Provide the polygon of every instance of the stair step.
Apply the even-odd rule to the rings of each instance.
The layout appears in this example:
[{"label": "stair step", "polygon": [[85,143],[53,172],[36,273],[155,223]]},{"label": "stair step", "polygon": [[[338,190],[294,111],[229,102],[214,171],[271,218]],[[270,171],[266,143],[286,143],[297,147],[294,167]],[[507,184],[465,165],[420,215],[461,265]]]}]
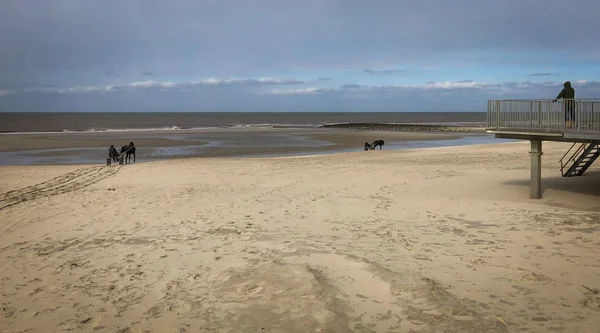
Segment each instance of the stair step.
[{"label": "stair step", "polygon": [[572,161],[571,166],[564,172],[564,165],[561,170],[564,177],[580,176],[584,174],[587,169],[600,157],[600,143],[594,143],[587,143],[581,144],[577,150],[573,154],[569,160],[568,158],[567,164]]}]

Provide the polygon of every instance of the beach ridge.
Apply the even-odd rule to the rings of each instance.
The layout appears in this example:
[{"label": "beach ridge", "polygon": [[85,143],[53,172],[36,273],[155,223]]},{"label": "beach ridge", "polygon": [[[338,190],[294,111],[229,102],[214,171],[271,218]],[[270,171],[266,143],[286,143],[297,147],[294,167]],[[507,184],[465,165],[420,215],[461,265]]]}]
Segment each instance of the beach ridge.
[{"label": "beach ridge", "polygon": [[464,133],[481,133],[485,132],[486,128],[484,124],[479,124],[476,126],[452,125],[430,124],[415,124],[383,123],[341,123],[337,124],[328,124],[319,126],[322,128],[338,128],[362,130],[398,131],[411,132],[441,132]]}]

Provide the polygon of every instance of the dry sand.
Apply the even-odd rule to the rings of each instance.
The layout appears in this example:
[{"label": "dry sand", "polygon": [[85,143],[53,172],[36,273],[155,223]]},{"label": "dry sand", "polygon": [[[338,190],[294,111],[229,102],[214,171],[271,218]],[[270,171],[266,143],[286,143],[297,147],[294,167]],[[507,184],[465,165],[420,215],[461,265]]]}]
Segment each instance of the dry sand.
[{"label": "dry sand", "polygon": [[556,164],[568,144],[546,144],[544,159],[544,200],[528,200],[528,143],[405,151],[375,151],[303,157],[256,159],[185,159],[119,166],[72,166],[0,167],[0,332],[479,332],[597,332],[600,327],[600,201],[600,171],[596,167],[580,178],[561,178]]}]

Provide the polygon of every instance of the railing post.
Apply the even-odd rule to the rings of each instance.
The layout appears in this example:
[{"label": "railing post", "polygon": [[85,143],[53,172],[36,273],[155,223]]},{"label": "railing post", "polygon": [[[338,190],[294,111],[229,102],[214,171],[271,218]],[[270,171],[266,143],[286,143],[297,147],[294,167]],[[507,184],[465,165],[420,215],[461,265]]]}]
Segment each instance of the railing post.
[{"label": "railing post", "polygon": [[533,101],[531,101],[529,102],[530,106],[529,114],[530,122],[530,128],[534,129],[533,128]]},{"label": "railing post", "polygon": [[592,100],[591,107],[591,122],[592,130],[597,130],[596,116],[595,118],[594,105],[595,104]]},{"label": "railing post", "polygon": [[541,128],[542,128],[542,102],[540,101],[538,101],[538,127]]},{"label": "railing post", "polygon": [[548,104],[548,118],[547,131],[550,132],[550,126],[552,111],[552,104],[550,102],[546,101]]},{"label": "railing post", "polygon": [[577,102],[574,99],[570,101],[571,104],[573,117],[576,125],[576,129],[579,134],[581,132],[581,128],[582,118],[579,106]]},{"label": "railing post", "polygon": [[487,103],[486,118],[487,125],[485,125],[489,128],[491,127],[490,124],[490,102],[488,99]]},{"label": "railing post", "polygon": [[500,100],[498,100],[496,101],[497,111],[497,121],[498,129],[500,129],[500,123],[501,107]]}]

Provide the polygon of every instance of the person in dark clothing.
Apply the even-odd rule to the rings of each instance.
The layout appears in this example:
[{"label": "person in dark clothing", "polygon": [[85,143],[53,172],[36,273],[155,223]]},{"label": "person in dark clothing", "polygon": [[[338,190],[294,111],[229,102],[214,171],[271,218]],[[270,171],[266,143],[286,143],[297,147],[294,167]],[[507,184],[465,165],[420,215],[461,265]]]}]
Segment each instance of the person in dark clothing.
[{"label": "person in dark clothing", "polygon": [[118,155],[119,155],[114,145],[111,145],[109,149],[109,158],[113,159],[113,160],[115,163],[118,159]]},{"label": "person in dark clothing", "polygon": [[574,99],[575,97],[575,90],[571,87],[571,83],[568,81],[566,81],[563,88],[554,101],[557,101],[557,99],[563,99],[564,103],[565,122],[567,128],[573,128],[575,119],[574,111],[575,105]]}]

